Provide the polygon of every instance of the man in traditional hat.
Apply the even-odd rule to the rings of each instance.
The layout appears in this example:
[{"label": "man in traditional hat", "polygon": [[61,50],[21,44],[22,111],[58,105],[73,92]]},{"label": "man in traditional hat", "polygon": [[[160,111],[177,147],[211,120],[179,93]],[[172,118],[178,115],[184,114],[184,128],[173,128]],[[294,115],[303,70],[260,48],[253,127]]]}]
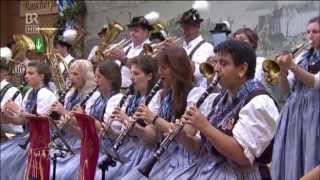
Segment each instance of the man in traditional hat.
[{"label": "man in traditional hat", "polygon": [[200,33],[200,25],[203,20],[200,16],[199,11],[193,8],[185,12],[184,12],[182,16],[178,22],[180,24],[184,37],[183,47],[186,51],[189,57],[194,64],[195,65],[194,74],[196,79],[196,83],[197,85],[201,85],[205,79],[202,74],[201,74],[199,69],[199,65],[207,60],[209,56],[214,56],[213,45],[209,43],[204,40]]},{"label": "man in traditional hat", "polygon": [[[99,38],[99,42],[100,44],[102,40],[103,41],[105,35],[108,30],[108,25],[104,25],[102,28],[97,34]],[[98,50],[99,46],[97,45],[95,45],[91,50],[89,54],[87,59],[90,60],[92,60],[93,59],[95,55],[97,50]]]},{"label": "man in traditional hat", "polygon": [[149,33],[153,28],[147,19],[143,16],[137,16],[139,17],[135,17],[131,20],[130,24],[127,25],[131,42],[130,44],[125,47],[121,47],[115,48],[111,51],[111,57],[118,60],[118,61],[122,66],[121,71],[122,79],[122,83],[121,87],[124,88],[128,88],[131,84],[132,83],[130,77],[131,76],[129,68],[126,65],[128,58],[131,58],[139,55],[143,53],[143,45],[146,43],[150,43],[149,37]]},{"label": "man in traditional hat", "polygon": [[229,23],[228,21],[224,21],[220,23],[216,23],[214,29],[210,31],[212,35],[212,43],[216,46],[220,43],[226,40],[231,32],[231,28]]},{"label": "man in traditional hat", "polygon": [[[68,36],[68,33],[64,33],[69,30],[66,30],[63,34],[63,35],[58,37],[58,42],[57,40],[56,46],[57,52],[61,54],[66,65],[69,66],[74,62],[75,58],[70,54],[72,46],[72,42],[70,42],[70,41],[67,36]],[[63,65],[64,64],[60,64],[61,71],[64,72],[65,68]]]}]

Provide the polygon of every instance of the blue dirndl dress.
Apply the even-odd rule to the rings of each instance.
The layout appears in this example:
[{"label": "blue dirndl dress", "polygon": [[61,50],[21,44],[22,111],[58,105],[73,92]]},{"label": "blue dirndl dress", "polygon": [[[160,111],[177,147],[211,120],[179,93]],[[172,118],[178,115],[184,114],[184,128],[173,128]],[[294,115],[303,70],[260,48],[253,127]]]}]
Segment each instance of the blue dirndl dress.
[{"label": "blue dirndl dress", "polygon": [[[24,149],[19,146],[25,143],[29,137],[28,133],[23,135],[19,135],[5,142],[0,144],[0,179],[10,180],[23,179],[24,177],[26,167],[27,163],[27,154],[29,146],[29,145]],[[34,113],[36,112],[37,104],[36,106],[37,100],[38,90],[32,90],[29,94],[26,101],[26,106],[24,107],[25,111],[29,112],[30,113]]]},{"label": "blue dirndl dress", "polygon": [[[319,89],[314,89],[306,87],[300,80],[296,79],[293,84],[293,90],[286,102],[282,110],[274,144],[272,163],[272,179],[277,180],[285,180],[298,179],[313,168],[320,164],[320,93]],[[314,74],[320,71],[320,50],[314,52],[310,51],[305,53],[302,59],[298,64],[302,68]]]}]

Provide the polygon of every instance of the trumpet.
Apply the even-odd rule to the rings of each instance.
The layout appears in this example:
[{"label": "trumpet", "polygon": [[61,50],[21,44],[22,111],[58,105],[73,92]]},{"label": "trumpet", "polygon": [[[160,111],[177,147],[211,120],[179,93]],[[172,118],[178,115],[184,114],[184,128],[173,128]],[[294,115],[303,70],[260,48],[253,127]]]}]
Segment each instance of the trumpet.
[{"label": "trumpet", "polygon": [[[262,68],[265,73],[266,73],[265,78],[265,80],[268,84],[273,85],[278,85],[280,81],[280,67],[278,64],[277,59],[276,61],[277,56],[274,58],[267,58],[263,61]],[[310,44],[310,42],[304,41],[306,42],[299,43],[296,47],[292,49],[290,53],[292,54],[293,58],[297,57],[302,51],[309,48]]]},{"label": "trumpet", "polygon": [[149,56],[155,57],[156,55],[164,44],[164,43],[169,42],[176,43],[184,38],[180,37],[172,36],[174,37],[167,37],[164,41],[157,43],[147,43],[143,45],[143,52],[147,55],[151,55]]},{"label": "trumpet", "polygon": [[[171,133],[168,134],[162,142],[161,142],[159,147],[150,159],[144,163],[141,167],[138,168],[138,171],[146,177],[148,177],[150,172],[161,156],[167,149],[171,143],[172,143],[175,138],[181,131],[183,129],[184,125],[181,120],[177,119],[174,127]],[[220,76],[216,75],[215,75],[212,82],[210,84],[207,88],[205,92],[202,94],[198,100],[195,105],[198,109],[204,101],[209,95],[216,87],[220,79]]]}]

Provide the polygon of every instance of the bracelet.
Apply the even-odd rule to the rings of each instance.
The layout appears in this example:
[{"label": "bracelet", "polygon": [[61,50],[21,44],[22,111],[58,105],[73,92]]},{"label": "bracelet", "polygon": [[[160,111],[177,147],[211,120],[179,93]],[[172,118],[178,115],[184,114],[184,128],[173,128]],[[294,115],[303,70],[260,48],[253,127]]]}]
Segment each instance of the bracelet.
[{"label": "bracelet", "polygon": [[157,114],[152,121],[152,124],[156,124],[155,123],[159,116]]}]

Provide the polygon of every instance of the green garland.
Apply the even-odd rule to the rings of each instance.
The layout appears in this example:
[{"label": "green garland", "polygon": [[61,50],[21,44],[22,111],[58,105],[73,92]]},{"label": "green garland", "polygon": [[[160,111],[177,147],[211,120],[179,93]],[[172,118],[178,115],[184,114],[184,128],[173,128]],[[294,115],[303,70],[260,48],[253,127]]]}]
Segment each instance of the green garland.
[{"label": "green garland", "polygon": [[76,1],[75,5],[73,7],[69,7],[67,8],[63,11],[63,15],[59,15],[56,25],[57,28],[63,29],[65,25],[68,21],[72,20],[76,21],[77,18],[80,18],[85,16],[87,12],[87,9],[86,4],[84,0],[78,0],[80,1]]}]

